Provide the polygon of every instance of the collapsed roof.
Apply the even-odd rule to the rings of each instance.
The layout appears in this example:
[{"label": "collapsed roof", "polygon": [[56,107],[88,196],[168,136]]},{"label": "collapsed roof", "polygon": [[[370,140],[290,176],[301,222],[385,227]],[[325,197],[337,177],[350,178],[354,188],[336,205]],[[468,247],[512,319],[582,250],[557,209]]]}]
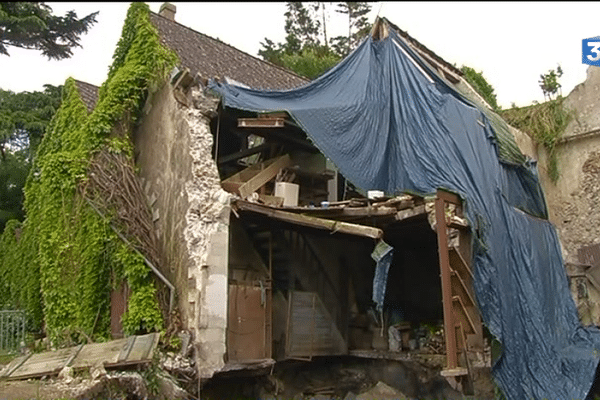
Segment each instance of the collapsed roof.
[{"label": "collapsed roof", "polygon": [[555,228],[547,221],[547,209],[534,163],[515,150],[498,118],[491,112],[475,105],[454,89],[447,77],[431,68],[423,54],[407,43],[406,38],[379,19],[374,30],[375,37],[367,37],[358,48],[337,66],[311,83],[296,89],[284,91],[250,89],[223,82],[211,82],[209,87],[221,96],[226,107],[257,112],[287,111],[306,132],[320,150],[335,163],[343,175],[364,190],[382,190],[390,194],[405,192],[428,196],[441,188],[458,194],[463,200],[474,239],[473,246],[476,296],[485,324],[503,345],[503,353],[494,367],[494,375],[508,398],[584,398],[591,387],[599,357],[600,333],[598,329],[581,327],[567,281]]}]

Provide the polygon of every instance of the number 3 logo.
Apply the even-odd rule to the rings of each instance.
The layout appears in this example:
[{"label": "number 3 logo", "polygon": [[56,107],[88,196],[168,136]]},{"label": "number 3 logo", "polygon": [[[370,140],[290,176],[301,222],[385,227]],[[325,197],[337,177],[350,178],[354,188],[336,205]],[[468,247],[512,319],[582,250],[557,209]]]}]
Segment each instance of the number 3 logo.
[{"label": "number 3 logo", "polygon": [[600,42],[588,42],[587,45],[592,48],[588,50],[596,56],[593,57],[588,54],[587,59],[594,62],[600,60]]},{"label": "number 3 logo", "polygon": [[600,36],[589,38],[582,40],[582,63],[585,64],[592,65],[600,67]]}]

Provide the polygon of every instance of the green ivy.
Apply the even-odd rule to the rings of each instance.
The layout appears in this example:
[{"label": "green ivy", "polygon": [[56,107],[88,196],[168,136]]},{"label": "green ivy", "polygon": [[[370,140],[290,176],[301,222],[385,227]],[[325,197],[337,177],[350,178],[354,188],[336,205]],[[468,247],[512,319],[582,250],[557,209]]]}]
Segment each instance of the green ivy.
[{"label": "green ivy", "polygon": [[[112,229],[109,221],[99,215],[82,197],[81,188],[85,183],[90,162],[96,152],[107,149],[133,157],[130,128],[138,115],[149,88],[164,82],[167,74],[177,62],[176,55],[160,44],[158,33],[149,20],[149,9],[145,3],[131,3],[107,81],[101,86],[96,107],[89,116],[73,79],[69,78],[64,85],[62,104],[52,120],[40,145],[25,187],[25,208],[27,215],[18,241],[15,234],[18,224],[11,222],[0,239],[0,291],[0,303],[25,308],[36,317],[39,325],[43,321],[48,336],[56,343],[80,342],[87,338],[102,339],[108,337],[110,326],[110,290],[127,281],[131,294],[123,323],[126,333],[161,329],[163,323],[150,270],[141,256],[122,242]],[[14,295],[22,289],[24,294]]]},{"label": "green ivy", "polygon": [[547,168],[549,176],[554,183],[558,181],[560,174],[556,150],[556,144],[574,115],[563,107],[564,97],[558,97],[557,99],[548,101],[543,103],[520,108],[515,107],[501,111],[501,116],[510,124],[531,136],[536,143],[542,145],[547,150],[548,156],[548,161]]},{"label": "green ivy", "polygon": [[461,67],[461,71],[465,79],[483,98],[490,106],[494,111],[498,111],[501,109],[497,103],[497,97],[495,93],[495,90],[492,85],[488,83],[484,76],[482,72],[478,72],[472,68],[464,65]]}]

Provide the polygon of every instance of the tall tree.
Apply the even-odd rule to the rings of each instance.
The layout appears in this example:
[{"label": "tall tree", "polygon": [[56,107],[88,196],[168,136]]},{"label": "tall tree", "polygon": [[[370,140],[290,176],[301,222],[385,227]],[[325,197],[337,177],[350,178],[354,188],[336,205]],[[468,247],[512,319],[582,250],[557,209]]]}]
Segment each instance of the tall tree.
[{"label": "tall tree", "polygon": [[367,15],[371,10],[371,5],[367,2],[339,2],[337,6],[336,12],[348,15],[348,36],[339,36],[332,39],[334,49],[342,56],[345,56],[358,46],[362,38],[368,34],[372,26],[368,21]]},{"label": "tall tree", "polygon": [[0,89],[0,232],[4,229],[5,223],[10,219],[18,219],[22,220],[24,216],[22,208],[23,200],[23,188],[35,153],[47,126],[61,103],[61,87],[45,85],[45,90],[41,92],[27,92],[15,93]]},{"label": "tall tree", "polygon": [[49,59],[64,59],[72,56],[72,49],[79,46],[80,36],[88,31],[96,21],[97,11],[83,18],[79,19],[74,11],[69,11],[64,17],[52,15],[52,8],[44,3],[32,2],[2,2],[0,6],[0,54],[9,55],[8,46],[38,50]]},{"label": "tall tree", "polygon": [[298,52],[305,48],[320,45],[319,35],[320,27],[320,23],[315,14],[318,6],[310,5],[306,5],[301,2],[287,2],[286,5],[287,10],[285,14],[286,19],[285,26],[285,30],[287,34],[286,44],[293,44],[295,47],[287,48],[288,52]]},{"label": "tall tree", "polygon": [[266,60],[290,69],[299,74],[312,79],[320,75],[332,67],[357,46],[360,41],[371,29],[367,16],[371,8],[370,4],[365,2],[337,3],[337,11],[348,15],[348,36],[339,36],[329,40],[327,33],[327,13],[326,4],[322,2],[311,2],[307,3],[293,2],[286,2],[285,23],[286,41],[282,43],[276,43],[266,37],[261,43],[262,49],[257,53]]}]

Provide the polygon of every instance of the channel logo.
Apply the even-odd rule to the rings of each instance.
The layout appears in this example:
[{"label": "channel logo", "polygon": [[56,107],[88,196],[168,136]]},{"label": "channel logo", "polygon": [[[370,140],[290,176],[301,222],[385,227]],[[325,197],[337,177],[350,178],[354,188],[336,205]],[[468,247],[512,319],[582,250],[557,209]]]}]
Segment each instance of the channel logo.
[{"label": "channel logo", "polygon": [[582,63],[595,66],[600,66],[600,36],[586,39],[582,39]]}]

